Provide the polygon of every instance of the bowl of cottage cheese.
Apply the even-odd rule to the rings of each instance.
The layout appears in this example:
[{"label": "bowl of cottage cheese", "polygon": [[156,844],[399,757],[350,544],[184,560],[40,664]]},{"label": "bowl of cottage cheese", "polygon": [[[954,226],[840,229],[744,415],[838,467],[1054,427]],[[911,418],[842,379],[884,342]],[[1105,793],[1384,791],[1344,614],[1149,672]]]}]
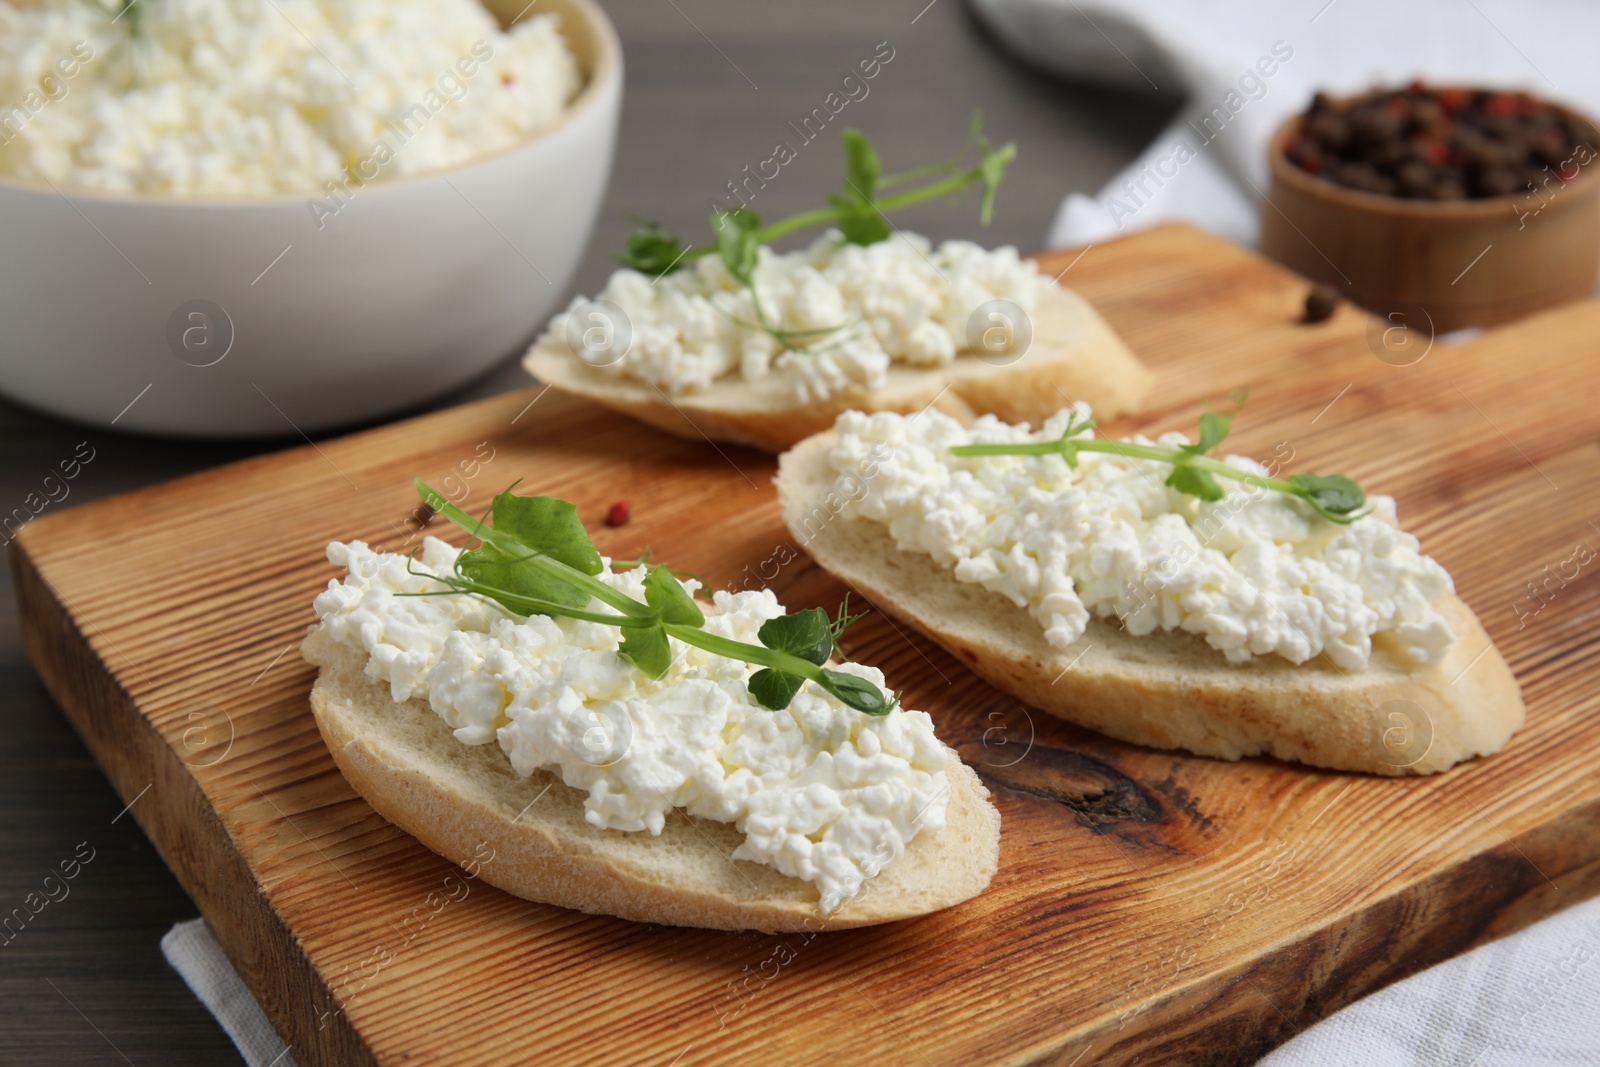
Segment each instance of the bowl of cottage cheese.
[{"label": "bowl of cottage cheese", "polygon": [[0,323],[0,393],[62,416],[125,430],[198,436],[259,436],[315,432],[396,412],[453,389],[525,346],[559,299],[587,244],[609,174],[620,106],[622,62],[615,31],[593,0],[588,0],[165,0],[0,0]]}]

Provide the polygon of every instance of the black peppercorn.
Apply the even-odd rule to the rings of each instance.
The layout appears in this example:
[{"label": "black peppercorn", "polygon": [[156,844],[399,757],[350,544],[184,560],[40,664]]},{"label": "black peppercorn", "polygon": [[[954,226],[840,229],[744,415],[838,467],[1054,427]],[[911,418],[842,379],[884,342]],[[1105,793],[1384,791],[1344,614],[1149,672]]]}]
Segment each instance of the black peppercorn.
[{"label": "black peppercorn", "polygon": [[1351,189],[1380,195],[1439,200],[1502,197],[1561,187],[1595,157],[1600,136],[1587,122],[1523,93],[1429,87],[1414,82],[1404,89],[1384,91],[1343,104],[1318,91],[1302,120],[1297,135],[1284,146],[1286,157],[1303,171]]},{"label": "black peppercorn", "polygon": [[1326,284],[1315,284],[1308,292],[1305,300],[1303,322],[1310,324],[1323,322],[1330,318],[1343,298],[1338,290]]}]

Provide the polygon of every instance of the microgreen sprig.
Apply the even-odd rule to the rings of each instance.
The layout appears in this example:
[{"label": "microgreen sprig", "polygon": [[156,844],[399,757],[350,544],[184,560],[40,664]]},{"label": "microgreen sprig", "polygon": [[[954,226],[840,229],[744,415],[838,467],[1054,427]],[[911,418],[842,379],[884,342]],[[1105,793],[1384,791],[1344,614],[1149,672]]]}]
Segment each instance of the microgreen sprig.
[{"label": "microgreen sprig", "polygon": [[[808,680],[852,708],[870,715],[886,715],[898,703],[866,679],[825,667],[843,629],[855,620],[844,609],[832,620],[821,607],[769,619],[758,630],[761,646],[741,642],[706,631],[704,614],[670,569],[642,558],[624,565],[646,567],[643,604],[597,578],[605,565],[569,502],[543,496],[518,496],[506,490],[495,497],[489,513],[493,525],[467,514],[419,479],[414,485],[424,502],[471,535],[449,575],[425,574],[447,588],[417,595],[469,594],[489,599],[517,616],[544,615],[617,626],[623,637],[617,654],[652,678],[662,678],[672,665],[669,637],[717,655],[760,666],[748,681],[751,695],[763,706],[775,710],[785,709]],[[593,600],[614,611],[591,610]]]},{"label": "microgreen sprig", "polygon": [[[711,214],[712,244],[687,246],[656,222],[642,222],[631,234],[618,263],[655,278],[676,271],[692,260],[716,253],[734,280],[751,291],[756,322],[738,324],[765,332],[788,350],[815,351],[818,342],[856,324],[847,323],[814,329],[792,330],[768,320],[753,281],[760,246],[793,232],[823,225],[836,226],[846,242],[866,246],[888,239],[891,232],[887,212],[919,202],[951,195],[981,183],[980,220],[986,227],[991,220],[995,197],[1005,171],[1017,154],[1014,143],[995,148],[982,134],[981,116],[974,112],[967,146],[955,158],[890,176],[882,176],[880,160],[867,138],[854,128],[842,131],[846,168],[842,189],[828,195],[828,206],[763,225],[759,215],[745,205]],[[883,190],[941,172],[947,176],[886,196]],[[978,162],[961,170],[961,160],[973,146],[979,150]]]},{"label": "microgreen sprig", "polygon": [[146,42],[144,18],[146,7],[156,0],[83,0],[98,13],[106,15],[112,24],[120,28],[121,34],[108,51],[106,65],[120,76],[124,89],[138,86],[143,57],[142,48]]},{"label": "microgreen sprig", "polygon": [[1176,447],[1084,438],[1080,436],[1095,427],[1092,419],[1082,418],[1074,411],[1060,438],[1054,441],[959,445],[950,448],[952,456],[1040,455],[1059,454],[1075,469],[1080,452],[1097,452],[1168,463],[1173,468],[1165,484],[1181,492],[1210,502],[1222,499],[1224,491],[1216,479],[1222,477],[1300,498],[1323,518],[1345,525],[1369,513],[1360,510],[1366,503],[1365,493],[1353,480],[1343,475],[1291,474],[1286,480],[1265,476],[1234,467],[1208,454],[1231,432],[1231,419],[1213,412],[1200,415],[1198,439],[1193,443]]}]

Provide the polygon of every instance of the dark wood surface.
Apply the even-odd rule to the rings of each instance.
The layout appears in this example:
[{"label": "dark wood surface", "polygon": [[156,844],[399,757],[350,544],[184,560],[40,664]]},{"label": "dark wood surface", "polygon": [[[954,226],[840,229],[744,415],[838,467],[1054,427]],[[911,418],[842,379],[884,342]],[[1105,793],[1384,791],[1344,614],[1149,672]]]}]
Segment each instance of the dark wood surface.
[{"label": "dark wood surface", "polygon": [[[398,547],[394,519],[413,508],[415,475],[436,483],[474,452],[499,471],[455,487],[463,507],[512,478],[574,502],[608,556],[649,548],[718,588],[764,580],[790,608],[839,604],[847,590],[794,546],[769,485],[774,457],[665,434],[538,387],[190,477],[40,519],[22,533],[14,560],[25,643],[47,684],[305,1065],[722,1064],[748,1060],[795,1065],[858,1063],[1247,1066],[1289,1036],[1373,989],[1600,891],[1600,697],[1594,629],[1600,584],[1552,576],[1539,609],[1523,600],[1525,576],[1583,556],[1600,479],[1599,418],[1585,391],[1600,302],[1581,301],[1398,367],[1378,359],[1366,340],[1372,319],[1347,305],[1316,326],[1300,322],[1307,281],[1192,227],[1170,226],[1094,246],[1070,278],[1157,376],[1145,411],[1104,427],[1109,435],[1184,427],[1238,386],[1253,390],[1230,446],[1247,455],[1284,454],[1295,470],[1340,470],[1397,499],[1408,526],[1449,571],[1525,688],[1529,720],[1502,753],[1419,779],[1340,774],[1267,759],[1226,762],[1119,743],[1017,706],[903,621],[872,610],[844,636],[845,654],[876,666],[988,783],[1004,825],[998,872],[985,894],[942,913],[866,930],[768,936],[666,928],[568,912],[473,886],[452,902],[434,892],[467,843],[441,858],[377,815],[338,772],[306,708],[314,670],[290,651],[313,616],[308,603],[330,577],[322,547],[334,537]],[[221,535],[195,547],[212,580],[129,601],[124,572],[154,572],[197,525]],[[1385,757],[1402,760],[1409,746],[1378,708]],[[609,530],[598,519],[618,496],[633,502],[633,521]],[[1068,248],[1040,259],[1048,274],[1067,269],[1080,254]],[[795,562],[764,571],[786,543]]]},{"label": "dark wood surface", "polygon": [[[1016,139],[1022,151],[1007,180],[987,241],[1037,247],[1064,192],[1095,189],[1160,129],[1174,102],[1154,96],[1131,98],[1049,80],[1019,69],[984,37],[957,1],[863,4],[829,0],[804,5],[701,0],[606,2],[626,48],[627,90],[616,168],[593,248],[579,273],[574,291],[595,291],[635,214],[692,231],[702,223],[704,202],[744,165],[764,159],[787,120],[814,107],[850,66],[888,39],[896,53],[867,96],[842,116],[872,135],[890,167],[937,157],[960,141],[968,109],[980,106],[996,139]],[[85,750],[39,682],[23,653],[8,567],[0,567],[0,912],[19,906],[83,841],[96,851],[63,900],[48,904],[0,953],[0,1062],[7,1064],[221,1064],[241,1062],[232,1044],[161,958],[157,941],[172,923],[197,911],[155,853]],[[50,469],[85,440],[96,452],[61,508],[290,444],[290,439],[239,444],[138,438],[64,422],[0,401],[0,511],[18,505]],[[784,170],[756,206],[774,215],[808,207],[837,182],[838,152],[820,141]],[[932,205],[902,215],[905,225],[936,237],[972,234],[970,214]],[[527,380],[513,361],[441,406],[522,386]],[[129,596],[148,595],[164,576],[129,574]]]}]

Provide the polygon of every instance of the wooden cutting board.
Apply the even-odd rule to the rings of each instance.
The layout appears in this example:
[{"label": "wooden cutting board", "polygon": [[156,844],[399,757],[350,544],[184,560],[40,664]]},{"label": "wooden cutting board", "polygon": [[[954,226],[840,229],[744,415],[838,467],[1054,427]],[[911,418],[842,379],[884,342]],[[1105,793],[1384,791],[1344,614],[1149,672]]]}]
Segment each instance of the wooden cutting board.
[{"label": "wooden cutting board", "polygon": [[[991,689],[903,623],[875,613],[847,635],[850,655],[877,665],[988,780],[1005,822],[1000,871],[985,896],[944,913],[887,927],[801,936],[737,935],[633,924],[521,902],[463,874],[476,843],[445,860],[377,817],[337,773],[306,707],[313,673],[296,653],[315,593],[337,574],[322,558],[331,538],[414,546],[412,477],[422,475],[474,508],[510,482],[575,500],[604,552],[643,547],[722,586],[771,584],[791,608],[836,604],[844,590],[799,552],[779,521],[769,456],[670,437],[538,388],[250,461],[44,517],[25,528],[13,556],[28,648],[46,683],[189,892],[301,1064],[857,1063],[962,1064],[1245,1063],[1360,995],[1600,890],[1599,570],[1600,428],[1593,388],[1600,304],[1576,304],[1462,344],[1434,343],[1417,363],[1369,342],[1372,320],[1347,306],[1320,326],[1296,323],[1306,284],[1263,260],[1192,229],[1175,227],[1044,259],[1093,302],[1159,376],[1148,413],[1111,431],[1183,429],[1238,387],[1253,390],[1232,446],[1257,457],[1292,447],[1291,470],[1342,471],[1399,500],[1402,517],[1451,572],[1516,671],[1527,696],[1529,724],[1503,753],[1428,779],[1378,779],[1255,760],[1232,764],[1124,745],[1043,717]],[[633,524],[609,530],[599,520],[615,499],[632,503]]]}]

